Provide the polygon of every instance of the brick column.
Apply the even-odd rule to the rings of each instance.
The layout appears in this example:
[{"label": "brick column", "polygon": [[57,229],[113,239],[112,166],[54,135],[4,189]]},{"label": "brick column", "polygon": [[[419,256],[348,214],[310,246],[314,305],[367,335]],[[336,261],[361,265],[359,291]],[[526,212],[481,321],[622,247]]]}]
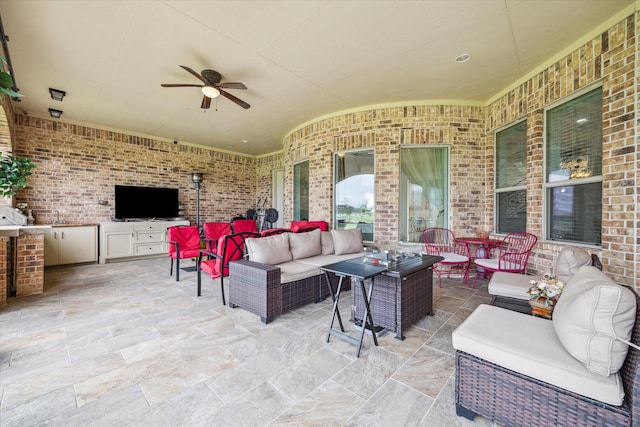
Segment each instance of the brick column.
[{"label": "brick column", "polygon": [[16,249],[17,253],[16,278],[16,297],[25,296],[43,293],[44,285],[44,234],[21,234],[17,237],[17,245]]}]

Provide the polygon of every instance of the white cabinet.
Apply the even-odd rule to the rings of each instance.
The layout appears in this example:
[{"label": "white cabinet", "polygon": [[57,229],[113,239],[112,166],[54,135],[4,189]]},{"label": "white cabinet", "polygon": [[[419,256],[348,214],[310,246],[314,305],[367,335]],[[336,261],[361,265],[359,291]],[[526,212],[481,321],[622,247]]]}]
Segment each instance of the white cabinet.
[{"label": "white cabinet", "polygon": [[98,247],[97,243],[98,235],[98,227],[95,225],[53,227],[52,232],[44,235],[44,263],[45,267],[58,265],[79,263],[94,262],[98,260]]},{"label": "white cabinet", "polygon": [[112,223],[100,223],[100,263],[105,263],[114,260],[119,260],[154,257],[167,255],[167,229],[172,226],[189,225],[189,221],[144,221],[140,222]]}]

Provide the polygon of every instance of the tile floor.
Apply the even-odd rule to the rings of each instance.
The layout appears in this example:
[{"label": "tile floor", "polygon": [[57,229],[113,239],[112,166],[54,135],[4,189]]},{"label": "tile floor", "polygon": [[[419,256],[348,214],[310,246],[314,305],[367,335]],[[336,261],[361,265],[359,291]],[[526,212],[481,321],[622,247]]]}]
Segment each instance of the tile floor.
[{"label": "tile floor", "polygon": [[[360,359],[354,356],[354,346],[334,338],[325,343],[331,308],[330,299],[283,315],[265,326],[258,317],[240,308],[231,309],[221,304],[219,282],[206,278],[202,297],[196,297],[196,273],[182,272],[179,284],[168,274],[169,260],[161,258],[141,261],[50,268],[45,273],[45,294],[38,296],[10,299],[8,305],[0,309],[0,425],[9,426],[223,426],[339,425],[344,426],[484,426],[493,424],[478,416],[473,422],[455,416],[454,393],[454,354],[451,344],[451,332],[478,304],[489,302],[485,283],[480,283],[477,290],[465,287],[460,280],[445,280],[442,289],[434,287],[435,316],[428,316],[406,331],[405,341],[396,340],[393,333],[384,334],[377,348],[366,335]],[[349,313],[349,298],[344,294],[342,313]]]}]

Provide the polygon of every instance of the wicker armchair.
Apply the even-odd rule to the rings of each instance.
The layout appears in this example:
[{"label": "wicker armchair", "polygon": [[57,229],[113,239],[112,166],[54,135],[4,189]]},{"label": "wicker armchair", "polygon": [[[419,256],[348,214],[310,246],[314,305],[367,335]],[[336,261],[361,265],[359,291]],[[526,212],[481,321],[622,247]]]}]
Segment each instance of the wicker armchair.
[{"label": "wicker armchair", "polygon": [[[476,413],[501,425],[518,426],[640,426],[640,351],[630,346],[620,373],[625,395],[622,406],[615,406],[592,399],[513,371],[470,354],[457,350],[456,355],[456,411],[458,415],[472,420]],[[631,343],[640,344],[640,308],[636,312],[636,319],[631,338]],[[640,307],[640,299],[636,293],[637,307]]]}]

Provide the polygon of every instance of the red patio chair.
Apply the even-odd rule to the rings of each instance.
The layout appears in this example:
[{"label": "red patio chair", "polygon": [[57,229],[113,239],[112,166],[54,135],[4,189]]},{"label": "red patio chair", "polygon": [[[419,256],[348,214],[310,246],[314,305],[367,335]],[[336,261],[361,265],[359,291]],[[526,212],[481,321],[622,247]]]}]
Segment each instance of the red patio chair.
[{"label": "red patio chair", "polygon": [[212,279],[220,278],[220,282],[223,305],[226,305],[223,282],[224,277],[229,275],[229,262],[243,258],[245,247],[245,239],[250,238],[259,238],[260,234],[252,232],[242,232],[219,237],[217,244],[217,250],[215,253],[205,249],[199,251],[197,266],[198,266],[197,275],[197,296],[201,296],[201,272],[203,271],[209,275]]},{"label": "red patio chair", "polygon": [[252,232],[257,233],[258,231],[257,224],[255,220],[251,219],[234,219],[232,222],[232,230],[234,234],[245,232]]},{"label": "red patio chair", "polygon": [[451,271],[455,269],[460,269],[463,273],[463,281],[466,285],[469,278],[470,258],[470,250],[468,244],[457,241],[454,234],[451,230],[443,228],[427,228],[422,233],[422,237],[425,248],[425,252],[429,255],[440,256],[445,259],[433,265],[433,270],[439,278],[439,287],[442,288],[441,275],[442,267],[446,266],[447,273],[447,277],[450,277]]},{"label": "red patio chair", "polygon": [[168,243],[168,253],[171,259],[170,274],[171,276],[173,272],[173,261],[176,260],[176,281],[179,281],[180,259],[197,258],[201,247],[201,242],[198,226],[173,226],[168,228],[168,233],[167,237]]},{"label": "red patio chair", "polygon": [[217,250],[217,244],[220,237],[231,234],[231,226],[229,222],[205,222],[203,225],[203,230],[205,238],[206,248],[208,250],[215,253]]}]

